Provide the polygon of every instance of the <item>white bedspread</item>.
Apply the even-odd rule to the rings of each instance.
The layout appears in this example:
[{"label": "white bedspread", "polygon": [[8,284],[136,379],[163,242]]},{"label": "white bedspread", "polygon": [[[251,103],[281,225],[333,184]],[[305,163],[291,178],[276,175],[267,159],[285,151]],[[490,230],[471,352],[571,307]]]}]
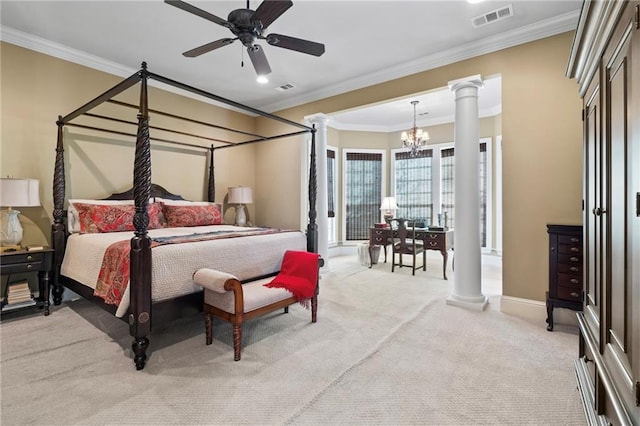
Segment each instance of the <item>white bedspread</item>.
[{"label": "white bedspread", "polygon": [[[152,302],[161,301],[203,290],[192,279],[193,272],[201,268],[217,269],[235,275],[241,280],[279,271],[284,250],[306,250],[306,236],[299,231],[233,238],[226,238],[178,244],[161,245],[152,249]],[[95,288],[105,252],[109,245],[118,241],[129,240],[133,237],[133,232],[118,232],[97,234],[72,234],[68,239],[65,254],[61,268],[61,274],[90,287]],[[216,230],[252,229],[226,225],[157,229],[148,231],[151,237],[175,236],[209,232]],[[129,287],[126,291],[116,313],[117,317],[123,317],[129,306]]]}]

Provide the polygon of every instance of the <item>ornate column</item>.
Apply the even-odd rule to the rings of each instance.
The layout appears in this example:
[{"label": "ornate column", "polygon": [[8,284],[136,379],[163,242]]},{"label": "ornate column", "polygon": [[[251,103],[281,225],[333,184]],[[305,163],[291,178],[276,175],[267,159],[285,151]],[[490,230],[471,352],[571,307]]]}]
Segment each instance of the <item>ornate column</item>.
[{"label": "ornate column", "polygon": [[478,89],[484,85],[480,74],[448,82],[449,87],[455,94],[455,113],[454,136],[455,158],[455,219],[454,242],[455,272],[454,289],[445,303],[475,310],[484,310],[488,302],[488,298],[481,293],[481,258],[479,180],[479,134]]},{"label": "ornate column", "polygon": [[324,260],[323,270],[329,269],[328,246],[328,199],[327,176],[327,123],[329,119],[325,114],[316,114],[306,118],[311,125],[315,125],[317,130],[316,135],[317,198],[316,202],[318,233],[318,252]]}]

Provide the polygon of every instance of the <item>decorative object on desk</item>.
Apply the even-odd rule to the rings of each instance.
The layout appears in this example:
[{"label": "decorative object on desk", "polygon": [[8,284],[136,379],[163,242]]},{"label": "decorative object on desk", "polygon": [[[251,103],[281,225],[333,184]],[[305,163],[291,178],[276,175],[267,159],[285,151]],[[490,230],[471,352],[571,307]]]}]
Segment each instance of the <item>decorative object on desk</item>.
[{"label": "decorative object on desk", "polygon": [[398,209],[395,198],[393,197],[385,197],[382,202],[381,205],[380,210],[385,210],[384,216],[385,220],[387,223],[392,219],[394,215],[394,211]]},{"label": "decorative object on desk", "polygon": [[419,102],[418,99],[410,102],[413,106],[414,112],[413,126],[408,132],[406,131],[402,132],[401,137],[402,142],[404,147],[410,149],[410,154],[413,158],[426,144],[429,139],[429,135],[427,131],[417,128],[416,121],[416,106]]},{"label": "decorative object on desk", "polygon": [[8,246],[17,246],[18,249],[23,236],[23,230],[18,217],[21,211],[13,210],[13,207],[35,207],[40,206],[39,191],[39,181],[35,179],[28,179],[7,177],[0,179],[0,206],[9,207],[1,212],[1,222],[2,222],[0,243],[3,247]]},{"label": "decorative object on desk", "polygon": [[386,223],[375,223],[374,226],[376,228],[386,228],[388,227],[388,223],[384,222]]},{"label": "decorative object on desk", "polygon": [[253,202],[252,195],[252,188],[239,186],[237,187],[232,187],[228,188],[228,204],[237,204],[236,211],[236,219],[235,224],[238,226],[246,226],[246,219],[245,204],[250,204]]},{"label": "decorative object on desk", "polygon": [[28,251],[36,251],[43,250],[45,247],[41,245],[29,245],[31,246],[27,246],[24,248]]},{"label": "decorative object on desk", "polygon": [[443,226],[445,230],[448,229],[448,212],[445,211],[443,214],[444,220],[444,226]]}]

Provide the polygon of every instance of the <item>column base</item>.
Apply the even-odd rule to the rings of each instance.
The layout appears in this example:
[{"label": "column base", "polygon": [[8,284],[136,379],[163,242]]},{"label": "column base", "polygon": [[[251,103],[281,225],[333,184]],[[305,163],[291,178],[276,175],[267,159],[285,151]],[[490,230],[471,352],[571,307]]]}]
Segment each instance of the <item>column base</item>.
[{"label": "column base", "polygon": [[482,295],[479,297],[463,297],[457,296],[452,294],[446,298],[446,304],[448,305],[461,307],[467,309],[479,311],[483,311],[486,307],[489,301],[487,297]]}]

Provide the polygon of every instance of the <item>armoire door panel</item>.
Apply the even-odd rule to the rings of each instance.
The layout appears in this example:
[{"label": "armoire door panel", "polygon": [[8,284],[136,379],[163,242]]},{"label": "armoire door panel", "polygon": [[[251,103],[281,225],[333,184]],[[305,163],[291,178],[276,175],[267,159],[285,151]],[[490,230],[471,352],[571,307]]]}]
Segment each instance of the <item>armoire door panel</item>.
[{"label": "armoire door panel", "polygon": [[629,200],[633,164],[630,156],[633,122],[638,116],[634,113],[631,92],[632,37],[635,25],[632,8],[628,7],[622,16],[618,28],[615,32],[603,57],[606,66],[605,107],[605,121],[603,125],[608,155],[607,162],[607,173],[608,187],[606,209],[607,253],[606,257],[607,269],[604,276],[605,313],[601,326],[605,330],[603,352],[604,363],[613,381],[618,388],[620,405],[616,412],[621,419],[631,414],[636,406],[634,387],[633,332],[638,333],[638,326],[633,324],[634,317],[632,296],[634,291],[632,276],[633,269],[637,260],[632,258],[633,246],[631,236],[635,211]]}]

